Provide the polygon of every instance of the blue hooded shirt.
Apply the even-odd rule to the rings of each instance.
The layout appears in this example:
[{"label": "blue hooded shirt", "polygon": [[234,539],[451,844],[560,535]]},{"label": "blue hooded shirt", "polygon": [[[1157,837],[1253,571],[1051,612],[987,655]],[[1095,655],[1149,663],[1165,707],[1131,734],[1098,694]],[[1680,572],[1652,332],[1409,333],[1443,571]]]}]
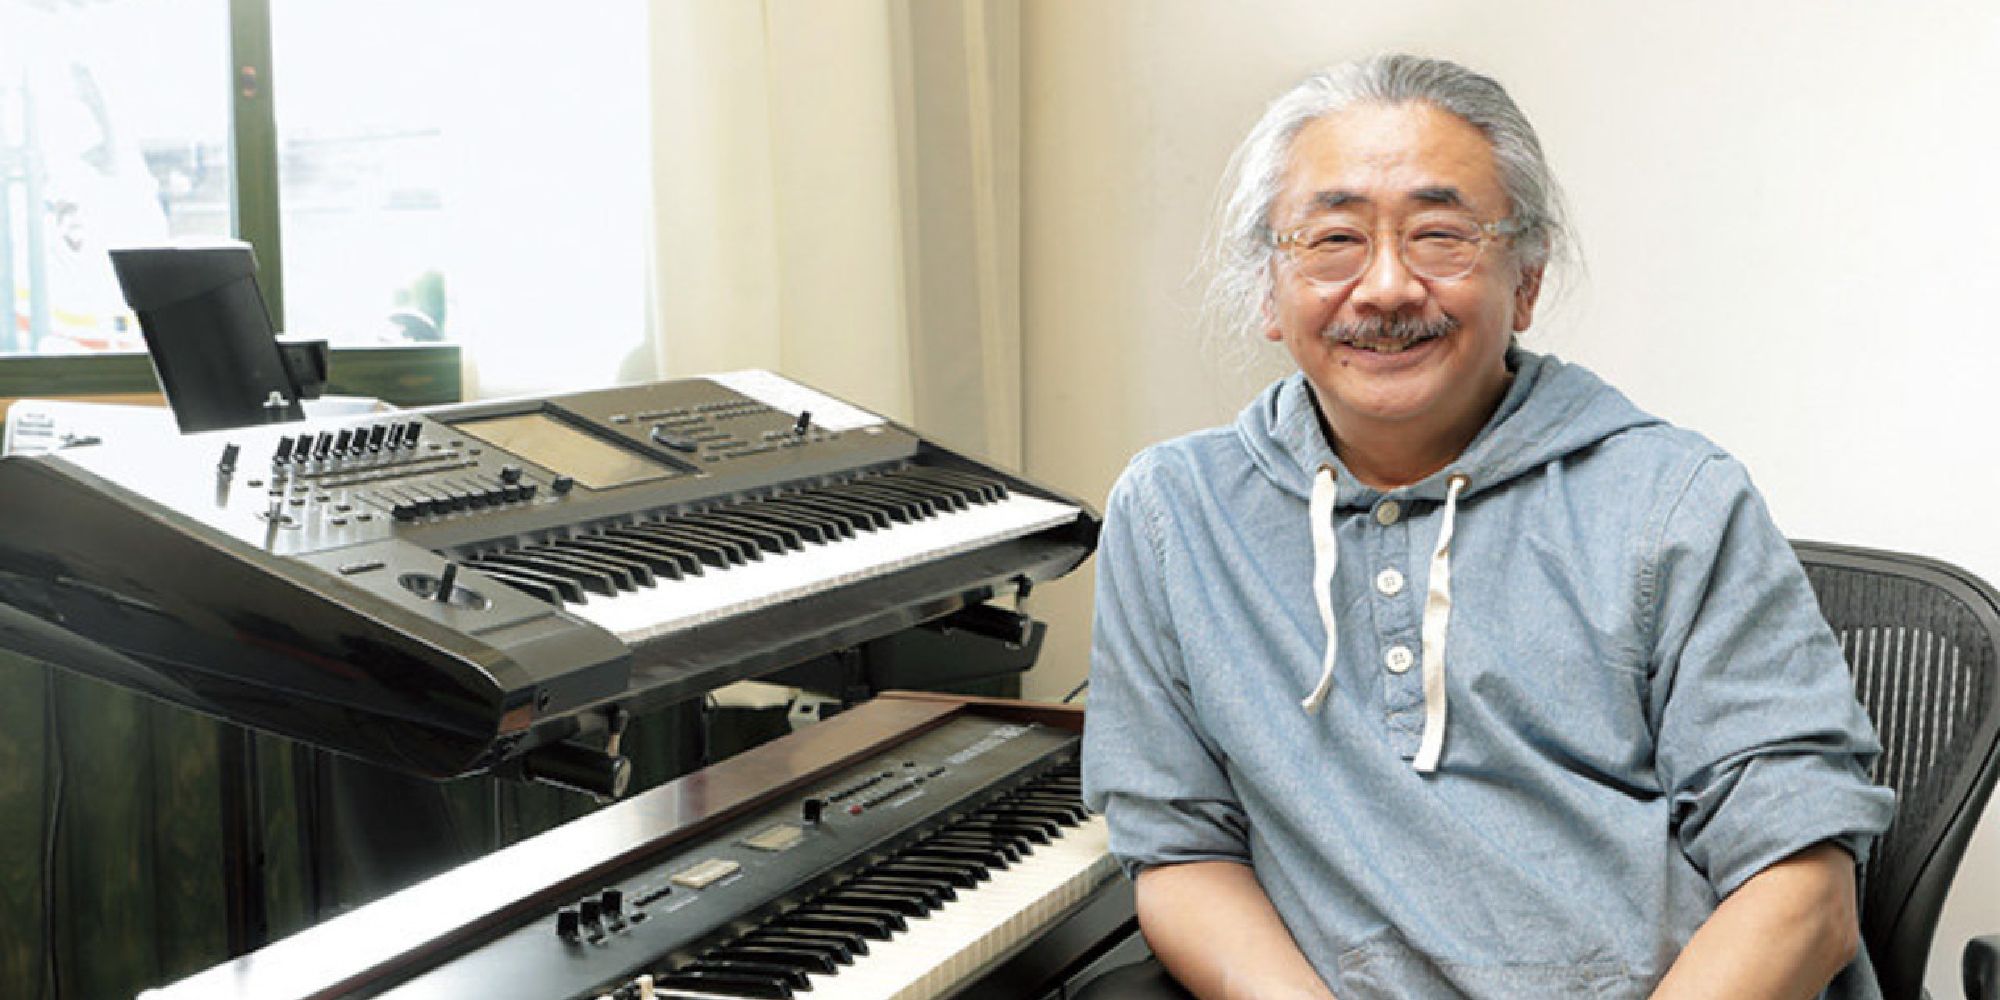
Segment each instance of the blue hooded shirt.
[{"label": "blue hooded shirt", "polygon": [[[1302,373],[1272,384],[1228,427],[1195,433],[1142,451],[1113,487],[1100,545],[1084,775],[1087,801],[1108,817],[1112,849],[1127,868],[1218,859],[1249,864],[1301,949],[1338,997],[1645,997],[1723,896],[1774,861],[1826,840],[1861,859],[1892,816],[1892,795],[1866,776],[1879,747],[1797,560],[1739,464],[1703,438],[1647,415],[1582,367],[1515,350],[1513,382],[1486,426],[1456,461],[1421,482],[1385,492],[1360,484],[1331,452]],[[1828,990],[1833,996],[1879,997],[1864,954]]]}]

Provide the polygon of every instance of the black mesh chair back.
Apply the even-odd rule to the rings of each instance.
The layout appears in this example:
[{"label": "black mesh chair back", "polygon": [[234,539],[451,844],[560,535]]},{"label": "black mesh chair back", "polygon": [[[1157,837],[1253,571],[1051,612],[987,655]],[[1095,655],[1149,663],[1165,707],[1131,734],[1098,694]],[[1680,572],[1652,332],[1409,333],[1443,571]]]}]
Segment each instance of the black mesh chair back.
[{"label": "black mesh chair back", "polygon": [[1994,784],[2000,740],[2000,595],[1972,574],[1942,562],[1909,555],[1801,541],[1794,545],[1825,615],[1851,667],[1858,696],[1872,718],[1884,748],[1872,775],[1897,793],[1896,814],[1861,875],[1861,931],[1886,998],[1921,998],[1928,955],[1944,898]]}]

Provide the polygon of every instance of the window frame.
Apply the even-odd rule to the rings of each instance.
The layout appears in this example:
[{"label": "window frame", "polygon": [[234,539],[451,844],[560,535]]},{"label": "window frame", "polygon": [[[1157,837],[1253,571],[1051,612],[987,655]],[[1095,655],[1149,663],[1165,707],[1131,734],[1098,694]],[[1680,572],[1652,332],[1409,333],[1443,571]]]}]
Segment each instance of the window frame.
[{"label": "window frame", "polygon": [[[257,281],[275,330],[285,329],[282,242],[279,205],[278,144],[273,94],[270,0],[229,0],[230,52],[227,81],[231,94],[230,142],[232,231],[251,245],[259,263]],[[331,348],[327,393],[374,397],[401,407],[461,401],[463,397],[460,350],[456,343]],[[161,391],[148,355],[139,351],[61,355],[0,356],[0,413],[7,401],[22,397],[155,396]]]}]

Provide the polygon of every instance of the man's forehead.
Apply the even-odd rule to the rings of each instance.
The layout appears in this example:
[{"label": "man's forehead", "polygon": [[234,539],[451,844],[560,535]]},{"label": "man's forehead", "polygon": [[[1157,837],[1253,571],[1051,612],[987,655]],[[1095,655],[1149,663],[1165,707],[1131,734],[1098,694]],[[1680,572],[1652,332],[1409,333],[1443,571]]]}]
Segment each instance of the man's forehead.
[{"label": "man's forehead", "polygon": [[1314,211],[1453,207],[1484,211],[1505,211],[1506,198],[1490,141],[1483,132],[1452,113],[1421,102],[1397,104],[1360,104],[1324,115],[1307,125],[1294,139],[1287,160],[1279,198],[1273,207],[1281,217]]}]

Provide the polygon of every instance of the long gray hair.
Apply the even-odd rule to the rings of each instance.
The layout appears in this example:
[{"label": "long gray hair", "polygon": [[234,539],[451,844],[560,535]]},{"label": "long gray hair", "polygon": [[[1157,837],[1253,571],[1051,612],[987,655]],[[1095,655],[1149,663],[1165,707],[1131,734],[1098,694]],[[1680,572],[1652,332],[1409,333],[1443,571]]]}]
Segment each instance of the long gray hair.
[{"label": "long gray hair", "polygon": [[1205,255],[1209,275],[1205,309],[1211,333],[1236,343],[1263,327],[1262,306],[1271,289],[1269,212],[1278,193],[1293,140],[1311,122],[1355,104],[1423,102],[1453,114],[1481,131],[1492,146],[1501,183],[1523,228],[1512,241],[1517,263],[1528,269],[1568,256],[1569,237],[1564,202],[1532,125],[1498,82],[1450,61],[1399,54],[1386,54],[1344,64],[1313,74],[1273,101],[1232,156],[1225,178],[1227,195],[1221,202]]}]

